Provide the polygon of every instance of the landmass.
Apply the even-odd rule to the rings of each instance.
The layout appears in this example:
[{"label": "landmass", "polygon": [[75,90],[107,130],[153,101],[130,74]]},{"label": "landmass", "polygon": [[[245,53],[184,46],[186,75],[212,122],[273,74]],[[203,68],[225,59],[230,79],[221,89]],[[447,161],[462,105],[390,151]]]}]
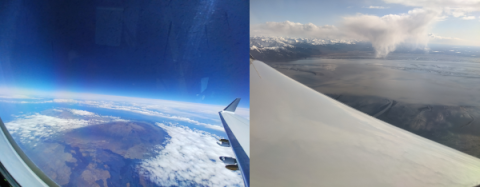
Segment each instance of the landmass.
[{"label": "landmass", "polygon": [[424,137],[450,147],[471,155],[480,158],[480,128],[480,108],[471,106],[457,106],[437,105],[419,104],[403,102],[375,96],[346,95],[342,94],[327,94],[332,98],[349,106],[367,114],[375,117],[390,124]]},{"label": "landmass", "polygon": [[[55,135],[53,139],[45,140],[45,142],[37,142],[32,145],[21,145],[29,148],[25,148],[22,150],[29,150],[26,153],[45,173],[61,186],[94,186],[98,187],[117,186],[129,186],[132,184],[139,184],[143,186],[155,186],[155,184],[138,175],[135,171],[135,165],[142,159],[147,159],[153,156],[165,139],[167,135],[160,127],[144,122],[117,121],[101,124],[87,126],[70,130],[61,135]],[[61,112],[62,117],[75,117],[65,113]]]}]

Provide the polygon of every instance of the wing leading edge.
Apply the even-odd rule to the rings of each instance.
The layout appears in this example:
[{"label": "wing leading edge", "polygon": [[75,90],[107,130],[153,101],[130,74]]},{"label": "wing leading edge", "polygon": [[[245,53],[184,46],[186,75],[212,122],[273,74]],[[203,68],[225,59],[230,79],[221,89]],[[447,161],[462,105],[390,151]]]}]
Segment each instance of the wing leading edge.
[{"label": "wing leading edge", "polygon": [[246,187],[248,187],[250,183],[250,130],[249,121],[235,114],[235,110],[237,106],[240,101],[240,98],[237,98],[229,105],[222,111],[219,112],[219,115],[229,140],[220,140],[218,145],[225,145],[228,141],[227,147],[232,147],[237,159],[225,157],[220,157],[220,159],[226,163],[228,170],[232,168],[237,167],[241,170],[244,181]]}]

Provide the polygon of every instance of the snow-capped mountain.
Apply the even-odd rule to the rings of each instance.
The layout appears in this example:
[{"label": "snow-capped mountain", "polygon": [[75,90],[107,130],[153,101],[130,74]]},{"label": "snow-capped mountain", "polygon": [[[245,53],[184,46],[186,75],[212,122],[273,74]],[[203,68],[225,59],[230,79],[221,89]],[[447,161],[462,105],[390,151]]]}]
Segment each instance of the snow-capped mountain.
[{"label": "snow-capped mountain", "polygon": [[264,51],[267,50],[277,50],[289,48],[295,48],[298,44],[319,45],[336,44],[340,43],[345,44],[354,44],[360,41],[355,40],[333,39],[308,38],[301,38],[279,37],[272,37],[258,36],[254,36],[250,38],[250,50]]},{"label": "snow-capped mountain", "polygon": [[274,37],[254,36],[250,38],[250,53],[256,58],[260,60],[269,61],[286,61],[300,59],[312,56],[313,55],[318,55],[330,51],[334,50],[335,51],[339,50],[346,49],[344,45],[342,48],[338,48],[338,44],[347,45],[353,48],[354,44],[361,43],[361,41],[355,40],[333,39],[307,38]]}]

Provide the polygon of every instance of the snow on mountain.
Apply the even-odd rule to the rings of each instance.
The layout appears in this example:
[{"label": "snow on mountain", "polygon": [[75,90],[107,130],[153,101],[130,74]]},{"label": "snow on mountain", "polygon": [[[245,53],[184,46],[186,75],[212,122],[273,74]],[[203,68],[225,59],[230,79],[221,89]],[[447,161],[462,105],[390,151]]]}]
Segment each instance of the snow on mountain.
[{"label": "snow on mountain", "polygon": [[282,49],[295,48],[299,45],[305,44],[312,45],[319,45],[336,44],[340,43],[345,44],[354,44],[360,41],[355,40],[335,39],[308,38],[302,38],[280,37],[272,37],[258,36],[254,36],[250,38],[250,50],[255,50],[259,52],[264,51],[271,50],[278,51]]}]

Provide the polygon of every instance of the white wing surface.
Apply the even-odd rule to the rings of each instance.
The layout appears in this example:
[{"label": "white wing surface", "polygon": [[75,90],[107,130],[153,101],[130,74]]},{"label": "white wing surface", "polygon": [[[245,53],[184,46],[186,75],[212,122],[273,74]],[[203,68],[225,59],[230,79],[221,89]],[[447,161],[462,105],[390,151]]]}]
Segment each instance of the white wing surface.
[{"label": "white wing surface", "polygon": [[222,111],[219,112],[219,114],[229,140],[229,146],[231,146],[236,156],[236,166],[238,166],[242,173],[244,181],[245,186],[248,187],[250,183],[250,128],[249,121],[235,114],[235,110],[237,106],[240,101],[240,98],[237,98],[229,105]]},{"label": "white wing surface", "polygon": [[424,138],[379,120],[340,103],[299,83],[275,70],[262,62],[255,60],[250,64],[251,98],[251,123],[252,158],[251,186],[343,186],[347,187],[356,186],[373,187],[377,186],[420,187],[453,187],[457,186],[472,187],[480,184],[480,159]]}]

